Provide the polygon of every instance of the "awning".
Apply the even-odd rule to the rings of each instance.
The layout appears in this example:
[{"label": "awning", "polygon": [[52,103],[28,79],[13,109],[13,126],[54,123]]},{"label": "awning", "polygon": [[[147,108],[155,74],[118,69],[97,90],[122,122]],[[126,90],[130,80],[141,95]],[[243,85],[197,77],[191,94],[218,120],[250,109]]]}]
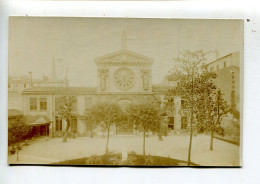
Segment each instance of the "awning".
[{"label": "awning", "polygon": [[27,124],[32,126],[36,126],[45,125],[50,123],[50,119],[46,116],[25,116],[25,119]]}]

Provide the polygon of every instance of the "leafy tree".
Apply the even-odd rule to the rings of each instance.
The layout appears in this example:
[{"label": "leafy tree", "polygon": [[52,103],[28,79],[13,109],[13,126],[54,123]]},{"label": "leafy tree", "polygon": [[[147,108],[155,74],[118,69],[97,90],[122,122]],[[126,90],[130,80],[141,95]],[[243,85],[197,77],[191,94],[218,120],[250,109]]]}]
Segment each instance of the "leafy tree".
[{"label": "leafy tree", "polygon": [[64,132],[63,142],[67,142],[68,132],[68,131],[70,127],[70,121],[72,117],[72,111],[73,105],[76,101],[76,97],[74,96],[66,95],[62,95],[58,100],[57,108],[56,112],[59,118],[61,119],[65,119],[67,124],[66,125],[65,134]]},{"label": "leafy tree", "polygon": [[197,51],[191,51],[185,50],[187,51],[182,52],[179,57],[175,59],[176,65],[174,69],[170,73],[168,78],[170,81],[174,81],[176,85],[172,88],[168,90],[166,94],[166,98],[170,99],[176,96],[178,96],[185,100],[186,105],[190,132],[190,136],[188,154],[188,166],[191,162],[191,152],[192,144],[193,130],[197,127],[200,122],[195,120],[203,120],[204,109],[200,106],[202,100],[204,99],[205,95],[204,91],[208,90],[212,90],[216,88],[213,83],[213,79],[216,78],[216,74],[208,71],[206,63],[206,53],[201,50]]},{"label": "leafy tree", "polygon": [[95,118],[92,114],[93,114],[93,108],[92,110],[90,109],[86,109],[84,116],[85,123],[87,131],[91,134],[90,135],[91,139],[94,135],[94,131],[93,133],[94,129],[98,126],[97,125]]},{"label": "leafy tree", "polygon": [[120,105],[118,105],[114,103],[100,103],[93,106],[92,106],[87,114],[87,119],[91,121],[97,125],[100,125],[106,128],[107,132],[107,138],[106,149],[106,153],[110,152],[109,151],[108,146],[109,145],[110,129],[113,124],[116,124],[121,121],[122,117],[123,117],[123,113],[119,106]]},{"label": "leafy tree", "polygon": [[206,108],[207,106],[207,112],[206,114],[208,118],[206,119],[208,120],[206,125],[210,130],[211,134],[210,145],[210,150],[213,150],[213,140],[214,132],[215,132],[220,129],[221,129],[221,123],[222,119],[227,112],[228,106],[227,107],[227,102],[223,99],[223,95],[220,90],[216,90],[218,91],[215,91],[210,94],[208,94],[208,98],[204,101],[208,104],[205,104]]},{"label": "leafy tree", "polygon": [[221,132],[222,129],[221,124],[222,119],[227,112],[228,108],[227,103],[223,98],[223,94],[222,94],[220,89],[217,89],[215,85],[212,80],[208,80],[209,77],[215,78],[217,74],[213,73],[205,72],[204,75],[200,75],[200,82],[196,85],[199,85],[199,89],[201,90],[197,97],[196,103],[196,118],[199,122],[198,125],[204,129],[202,130],[207,130],[211,132],[210,146],[210,150],[213,150],[213,142],[214,132],[222,133]]},{"label": "leafy tree", "polygon": [[134,129],[138,131],[143,132],[143,154],[145,157],[145,140],[146,134],[147,132],[151,132],[155,133],[156,132],[160,132],[161,128],[161,117],[160,110],[156,101],[149,101],[149,99],[145,100],[145,101],[138,104],[132,104],[128,107],[127,111],[129,119],[130,122],[134,125]]},{"label": "leafy tree", "polygon": [[8,143],[9,145],[12,144],[19,142],[27,138],[29,138],[32,127],[26,124],[25,120],[22,116],[21,118],[10,120],[8,122]]}]

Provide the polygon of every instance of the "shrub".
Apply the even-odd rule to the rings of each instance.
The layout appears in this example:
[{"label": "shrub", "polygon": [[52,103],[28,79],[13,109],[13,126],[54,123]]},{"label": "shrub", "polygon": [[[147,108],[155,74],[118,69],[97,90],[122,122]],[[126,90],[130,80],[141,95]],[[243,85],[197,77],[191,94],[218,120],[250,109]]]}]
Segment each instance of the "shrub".
[{"label": "shrub", "polygon": [[8,121],[8,145],[10,145],[24,140],[30,137],[30,133],[32,129],[32,127],[26,124],[25,121],[23,117]]},{"label": "shrub", "polygon": [[93,155],[87,159],[86,164],[89,165],[101,165],[103,163],[101,157],[100,157],[96,155]]},{"label": "shrub", "polygon": [[231,141],[234,141],[239,142],[240,140],[240,123],[239,119],[236,119],[232,116],[234,115],[232,115],[225,119],[224,123],[223,121],[223,126],[224,132],[223,130],[224,138],[225,138]]}]

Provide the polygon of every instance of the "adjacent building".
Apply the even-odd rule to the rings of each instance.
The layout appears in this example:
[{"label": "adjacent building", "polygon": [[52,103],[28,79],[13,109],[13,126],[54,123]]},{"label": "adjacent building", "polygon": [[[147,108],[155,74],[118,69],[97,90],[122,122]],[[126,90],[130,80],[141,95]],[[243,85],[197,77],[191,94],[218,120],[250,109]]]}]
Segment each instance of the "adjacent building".
[{"label": "adjacent building", "polygon": [[213,71],[217,73],[217,78],[215,81],[216,86],[222,91],[224,99],[226,100],[228,104],[231,108],[240,112],[240,94],[241,90],[240,86],[242,81],[240,77],[240,52],[235,52],[224,56],[212,62],[208,63],[208,67],[210,71]]},{"label": "adjacent building", "polygon": [[11,75],[8,76],[8,109],[16,109],[22,111],[24,111],[24,104],[22,96],[22,91],[30,88],[37,87],[66,87],[67,83],[66,79],[61,80],[56,77],[55,63],[55,59],[53,57],[53,63],[51,76],[50,80],[47,76],[42,75],[42,79],[37,79],[33,78],[33,73],[29,71],[27,75],[19,75],[15,76]]}]

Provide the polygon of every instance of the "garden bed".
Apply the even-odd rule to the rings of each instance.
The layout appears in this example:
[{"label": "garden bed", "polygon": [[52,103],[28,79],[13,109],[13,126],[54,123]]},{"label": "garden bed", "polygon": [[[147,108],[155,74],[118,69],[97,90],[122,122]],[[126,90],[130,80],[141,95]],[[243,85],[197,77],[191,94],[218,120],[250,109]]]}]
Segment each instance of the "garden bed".
[{"label": "garden bed", "polygon": [[[63,161],[54,163],[51,164],[56,165],[78,165],[105,166],[187,166],[187,162],[185,161],[175,159],[166,157],[156,156],[147,156],[132,154],[128,154],[128,158],[124,161],[122,161],[122,159],[121,154],[108,153],[110,154],[100,155],[101,156],[93,155],[93,156],[76,159]],[[191,166],[199,166],[198,164],[192,163],[191,162]]]}]

